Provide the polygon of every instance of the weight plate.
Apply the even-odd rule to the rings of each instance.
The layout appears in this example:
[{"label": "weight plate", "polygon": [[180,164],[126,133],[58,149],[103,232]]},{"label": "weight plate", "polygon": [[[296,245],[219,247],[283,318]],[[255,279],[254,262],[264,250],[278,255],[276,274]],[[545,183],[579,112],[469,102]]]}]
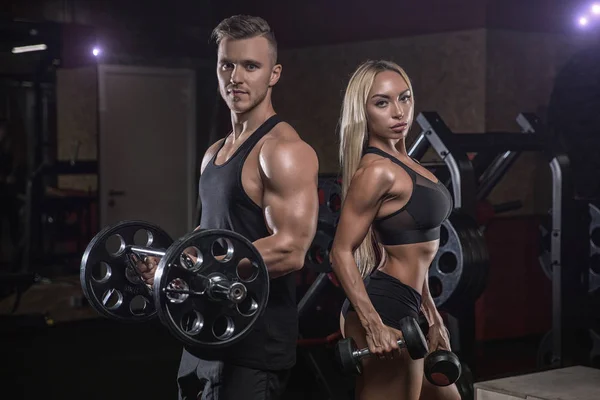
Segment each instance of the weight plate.
[{"label": "weight plate", "polygon": [[335,347],[334,356],[336,360],[338,365],[341,369],[344,374],[355,375],[362,375],[362,364],[361,360],[357,359],[353,356],[353,352],[358,349],[357,348],[356,344],[352,338],[346,338],[338,341]]},{"label": "weight plate", "polygon": [[332,269],[329,257],[335,234],[335,228],[329,224],[323,221],[319,221],[315,236],[307,253],[305,259],[305,266],[320,273],[327,273],[332,272]]},{"label": "weight plate", "polygon": [[484,289],[489,267],[488,253],[484,238],[478,230],[475,222],[467,216],[459,213],[454,213],[441,225],[440,240],[439,248],[429,269],[428,275],[430,290],[437,307],[451,303],[458,299],[471,298],[477,298]]},{"label": "weight plate", "polygon": [[479,267],[478,264],[478,256],[479,252],[473,247],[475,246],[472,232],[472,227],[469,219],[463,215],[457,214],[453,219],[452,223],[458,235],[462,253],[463,253],[463,266],[462,283],[460,292],[455,295],[462,300],[461,301],[472,299],[474,290],[473,288],[478,280]]},{"label": "weight plate", "polygon": [[443,350],[439,349],[431,353],[425,358],[424,367],[425,376],[429,382],[436,386],[448,386],[456,382],[461,375],[461,364],[456,354],[447,350]]},{"label": "weight plate", "polygon": [[400,330],[402,333],[406,348],[411,358],[415,360],[424,358],[428,351],[428,343],[416,319],[408,316],[400,319]]},{"label": "weight plate", "polygon": [[469,289],[469,294],[473,300],[477,300],[486,288],[489,271],[489,255],[486,242],[484,237],[480,230],[475,226],[471,226],[468,230],[469,243],[466,246],[473,254],[471,273],[472,277]]},{"label": "weight plate", "polygon": [[429,269],[428,275],[430,291],[438,308],[447,303],[458,291],[460,287],[463,273],[463,254],[459,236],[449,218],[448,220],[444,221],[441,227],[439,248]]},{"label": "weight plate", "polygon": [[[585,351],[589,351],[589,358],[588,360],[591,366],[595,368],[600,367],[600,336],[594,329],[588,329],[577,334],[577,344],[580,346],[585,346]],[[538,368],[543,368],[552,367],[555,362],[553,352],[553,339],[552,330],[549,330],[542,338],[538,347],[537,358],[537,364]]]},{"label": "weight plate", "polygon": [[600,210],[594,205],[590,203],[589,205],[590,209],[590,226],[589,230],[590,240],[590,257],[589,264],[590,262],[589,279],[589,292],[594,292],[600,288]]},{"label": "weight plate", "polygon": [[[158,266],[153,287],[155,306],[161,321],[178,340],[197,349],[217,349],[232,345],[245,337],[264,311],[268,300],[270,284],[268,271],[260,254],[250,241],[238,234],[227,230],[214,229],[195,231],[181,238],[168,249]],[[213,296],[206,289],[206,279],[216,277],[223,279],[245,289],[245,299],[239,303]],[[197,258],[195,262],[186,262],[184,253],[190,254]],[[237,268],[246,265],[249,269]],[[177,289],[185,293],[174,293]]]},{"label": "weight plate", "polygon": [[[594,292],[600,288],[600,210],[594,205],[590,203],[589,206],[590,218],[589,236],[590,238],[589,281],[588,292]],[[552,280],[551,253],[551,233],[552,229],[551,222],[551,210],[547,219],[539,226],[540,234],[540,254],[538,258],[541,268],[548,279]]]},{"label": "weight plate", "polygon": [[456,386],[458,390],[462,400],[474,400],[474,380],[473,375],[470,369],[466,363],[462,362],[461,365],[461,374],[459,378],[456,382]]},{"label": "weight plate", "polygon": [[139,322],[148,320],[154,317],[156,313],[149,289],[141,280],[129,260],[128,247],[135,245],[157,249],[166,249],[172,242],[171,237],[159,227],[142,221],[123,221],[111,226],[106,227],[97,234],[88,245],[82,257],[80,268],[80,281],[84,294],[94,309],[102,315],[109,318],[122,321]]},{"label": "weight plate", "polygon": [[318,180],[319,204],[319,212],[318,219],[331,226],[336,227],[339,220],[342,202],[341,197],[342,188],[336,177],[326,177],[322,175]]}]

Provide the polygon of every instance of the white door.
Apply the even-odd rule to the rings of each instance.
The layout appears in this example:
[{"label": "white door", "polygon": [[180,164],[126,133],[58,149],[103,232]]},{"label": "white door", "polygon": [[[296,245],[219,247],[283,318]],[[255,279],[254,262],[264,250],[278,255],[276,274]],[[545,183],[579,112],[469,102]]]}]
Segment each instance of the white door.
[{"label": "white door", "polygon": [[158,225],[176,239],[193,229],[193,220],[196,201],[195,168],[195,79],[193,71],[186,70],[131,67],[101,65],[99,69],[99,144],[100,217],[101,228],[123,220],[142,220]]}]

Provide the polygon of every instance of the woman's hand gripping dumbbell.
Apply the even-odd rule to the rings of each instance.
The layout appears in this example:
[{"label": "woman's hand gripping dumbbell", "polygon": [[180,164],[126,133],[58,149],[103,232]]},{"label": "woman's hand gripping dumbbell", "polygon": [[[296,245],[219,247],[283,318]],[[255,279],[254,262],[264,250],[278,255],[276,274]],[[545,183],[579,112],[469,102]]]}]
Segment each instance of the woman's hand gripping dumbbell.
[{"label": "woman's hand gripping dumbbell", "polygon": [[[426,340],[416,320],[411,317],[405,317],[400,322],[403,338],[397,341],[398,347],[402,348],[406,348],[409,354],[412,359],[421,359],[427,354],[428,349]],[[358,374],[362,374],[362,366],[361,359],[371,355],[368,348],[358,350],[356,344],[352,338],[347,338],[339,341],[336,346],[336,358],[342,369],[345,373]]]}]

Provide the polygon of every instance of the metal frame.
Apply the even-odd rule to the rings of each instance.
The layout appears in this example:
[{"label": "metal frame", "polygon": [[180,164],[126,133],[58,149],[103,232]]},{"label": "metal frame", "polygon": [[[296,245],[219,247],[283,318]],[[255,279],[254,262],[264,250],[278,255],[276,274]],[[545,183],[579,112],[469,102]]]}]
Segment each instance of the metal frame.
[{"label": "metal frame", "polygon": [[408,154],[412,157],[422,156],[427,150],[430,145],[438,155],[447,165],[451,178],[452,191],[455,209],[459,209],[463,212],[474,217],[476,204],[475,200],[476,182],[473,166],[466,153],[462,151],[457,146],[456,136],[449,129],[438,114],[434,112],[423,112],[417,116],[416,121],[421,127],[423,131],[409,151]]},{"label": "metal frame", "polygon": [[[472,206],[468,199],[484,200],[523,151],[538,151],[546,154],[552,174],[552,235],[551,239],[552,287],[552,308],[553,356],[551,368],[586,363],[586,355],[582,347],[578,345],[579,334],[588,328],[588,318],[585,312],[589,269],[589,222],[588,199],[576,200],[569,157],[556,144],[546,139],[545,129],[535,115],[528,113],[519,114],[517,121],[523,134],[493,132],[482,134],[452,134],[436,112],[427,112],[419,115],[416,120],[424,130],[409,151],[409,155],[421,158],[431,145],[447,166],[452,180],[456,208],[468,209]],[[475,337],[470,335],[473,315],[469,307],[465,307],[455,313],[461,326],[461,351]],[[478,188],[474,190],[473,168],[465,161],[467,152],[486,153],[478,175]],[[498,155],[490,157],[494,152]]]},{"label": "metal frame", "polygon": [[586,364],[587,356],[579,343],[581,332],[585,332],[589,326],[585,303],[588,291],[590,242],[589,233],[590,218],[588,201],[574,199],[574,185],[572,180],[569,159],[565,154],[557,154],[550,162],[553,184],[551,249],[552,285],[552,357],[549,367],[560,367],[579,364]]},{"label": "metal frame", "polygon": [[[445,186],[451,186],[454,204],[454,208],[474,218],[476,213],[476,187],[477,183],[474,168],[465,151],[460,149],[457,135],[453,134],[437,113],[433,112],[425,112],[418,115],[416,119],[423,131],[415,141],[408,151],[409,156],[418,159],[422,158],[431,146],[445,164],[450,175],[450,179]],[[464,305],[457,309],[448,310],[450,315],[458,325],[458,329],[453,329],[454,332],[459,331],[458,335],[453,334],[453,350],[460,355],[461,360],[469,365],[472,370],[476,369],[475,362],[475,303]],[[441,175],[437,178],[446,181]]]}]

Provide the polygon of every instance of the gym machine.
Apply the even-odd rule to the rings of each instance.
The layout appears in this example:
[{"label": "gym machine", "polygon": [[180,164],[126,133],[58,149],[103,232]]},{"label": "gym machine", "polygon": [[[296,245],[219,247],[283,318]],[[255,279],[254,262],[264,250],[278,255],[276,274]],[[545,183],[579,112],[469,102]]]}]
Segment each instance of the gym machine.
[{"label": "gym machine", "polygon": [[[421,157],[431,146],[446,165],[455,202],[455,206],[471,216],[475,212],[473,201],[485,199],[495,185],[514,162],[519,153],[525,151],[536,151],[545,153],[552,175],[552,220],[550,254],[553,278],[552,283],[552,358],[549,367],[560,367],[585,362],[585,354],[577,344],[578,331],[585,328],[586,320],[583,294],[587,292],[588,266],[589,261],[585,255],[590,253],[588,230],[589,222],[588,202],[575,199],[569,158],[555,142],[547,140],[547,135],[538,118],[531,114],[520,114],[516,120],[524,134],[506,133],[466,134],[452,134],[438,114],[431,112],[419,114],[417,120],[423,131],[411,149],[410,154]],[[469,317],[474,314],[471,308],[467,313],[463,304],[458,316],[461,326],[461,359],[468,360],[471,356],[464,346],[470,346],[473,342],[473,326]],[[465,154],[469,152],[481,153],[480,160],[475,158],[472,163],[467,162]],[[479,161],[478,168],[471,166]],[[481,173],[475,174],[476,168]]]}]

